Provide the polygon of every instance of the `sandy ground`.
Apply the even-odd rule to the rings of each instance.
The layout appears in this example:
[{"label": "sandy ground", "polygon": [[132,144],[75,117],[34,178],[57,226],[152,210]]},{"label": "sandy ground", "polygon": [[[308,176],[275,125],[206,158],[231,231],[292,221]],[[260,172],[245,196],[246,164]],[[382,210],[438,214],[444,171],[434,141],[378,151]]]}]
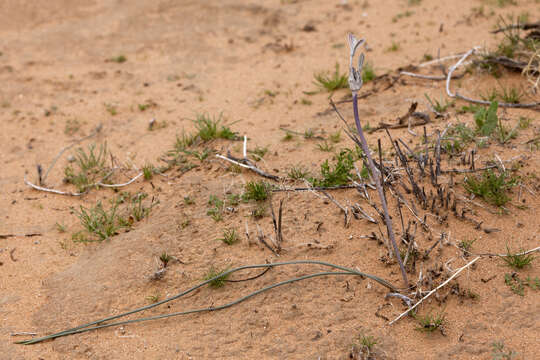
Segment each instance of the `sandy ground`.
[{"label": "sandy ground", "polygon": [[[122,190],[147,193],[160,201],[148,218],[109,240],[90,244],[73,243],[70,236],[82,228],[72,210],[117,196],[112,190],[100,189],[78,198],[36,191],[25,185],[24,178],[37,182],[36,165],[47,168],[61,149],[103,125],[100,134],[82,142],[81,146],[106,143],[118,161],[131,169],[115,179],[124,182],[147,162],[159,164],[161,155],[172,148],[177,134],[194,129],[192,119],[199,113],[222,114],[233,130],[249,136],[248,148],[269,147],[260,167],[284,177],[291,166],[301,164],[316,174],[321,163],[332,155],[317,148],[319,141],[298,136],[285,143],[282,127],[302,133],[308,128],[325,137],[343,127],[328,105],[328,93],[304,94],[317,89],[312,74],[348,64],[346,35],[349,30],[368,39],[367,58],[379,75],[423,60],[424,54],[444,56],[463,52],[476,45],[491,47],[501,38],[489,34],[500,15],[529,13],[529,20],[540,19],[539,2],[518,0],[518,5],[501,8],[489,1],[424,1],[412,7],[405,0],[373,1],[286,1],[102,1],[52,0],[38,7],[32,1],[4,0],[0,5],[0,118],[1,130],[0,221],[0,359],[347,359],[352,345],[362,334],[376,337],[374,359],[492,359],[495,341],[524,359],[540,358],[540,291],[526,287],[524,296],[515,295],[504,282],[504,274],[513,272],[500,259],[484,257],[420,308],[420,314],[445,312],[444,334],[415,331],[417,324],[410,316],[389,327],[381,314],[391,320],[407,308],[397,299],[385,299],[386,289],[369,280],[338,277],[318,278],[274,289],[226,310],[100,330],[30,346],[14,345],[17,332],[33,332],[42,335],[149,303],[148,296],[167,298],[199,282],[210,266],[221,268],[273,261],[316,259],[357,268],[400,285],[399,267],[382,263],[387,248],[360,236],[378,231],[377,226],[355,218],[346,229],[340,209],[308,192],[276,193],[273,201],[286,198],[283,216],[284,251],[279,258],[243,235],[246,221],[255,237],[256,222],[249,215],[253,204],[239,204],[234,213],[226,213],[222,222],[214,222],[206,213],[209,194],[241,193],[244,182],[259,179],[252,172],[227,172],[227,165],[212,156],[184,175],[175,168],[146,182],[140,179]],[[532,119],[532,125],[504,147],[494,142],[478,159],[487,160],[495,153],[505,160],[523,154],[521,173],[529,187],[519,195],[527,208],[509,207],[509,213],[500,215],[491,205],[473,206],[475,218],[500,231],[487,234],[470,223],[451,218],[443,226],[428,218],[435,232],[447,232],[455,244],[461,239],[475,239],[474,252],[504,253],[507,247],[529,249],[539,245],[538,195],[538,152],[523,144],[538,133],[538,112],[527,110],[500,111],[512,128],[522,115]],[[419,101],[418,110],[427,112],[426,93],[439,100],[445,95],[443,83],[403,78],[386,91],[384,81],[365,85],[364,90],[380,90],[359,102],[363,120],[373,125],[381,121],[391,122],[406,112],[412,101]],[[253,281],[228,285],[217,290],[204,288],[187,298],[147,312],[157,314],[205,306],[215,306],[272,283],[310,272],[305,266],[276,269]],[[471,260],[449,244],[437,251],[437,258],[417,266],[410,279],[446,263],[454,270]],[[467,94],[478,94],[499,84],[489,74],[473,73],[456,82]],[[71,192],[75,189],[62,182],[71,149],[62,156],[47,178],[46,185]],[[427,132],[444,129],[448,121],[472,122],[472,114],[455,115],[455,110],[466,103],[458,102],[447,119],[431,119]],[[150,280],[164,251],[177,258],[160,281]],[[219,140],[210,145],[220,153],[241,154],[241,143]],[[217,240],[227,227],[235,227],[241,235],[240,243],[228,246]],[[354,189],[332,193],[341,203],[364,201]],[[540,276],[538,260],[518,274],[522,278]],[[391,132],[412,146],[420,140],[402,129]],[[375,132],[369,140],[372,145],[380,138],[388,152],[392,148],[384,132]],[[497,81],[526,87],[524,79],[510,74]],[[266,234],[273,233],[270,216],[257,221]],[[338,105],[349,121],[353,117],[349,102]],[[434,243],[423,234],[417,238],[422,250]],[[351,141],[344,136],[335,148],[352,147]],[[337,102],[350,93],[342,89],[332,96]],[[196,203],[187,206],[182,199],[189,195]],[[109,60],[122,55],[128,60],[122,63]],[[65,234],[58,231],[57,223],[67,226]],[[149,121],[156,118],[156,127],[150,132]],[[398,51],[388,51],[393,43],[400,45]],[[139,104],[153,105],[141,112]],[[511,194],[517,204],[518,189]],[[462,294],[478,294],[474,299]]]}]

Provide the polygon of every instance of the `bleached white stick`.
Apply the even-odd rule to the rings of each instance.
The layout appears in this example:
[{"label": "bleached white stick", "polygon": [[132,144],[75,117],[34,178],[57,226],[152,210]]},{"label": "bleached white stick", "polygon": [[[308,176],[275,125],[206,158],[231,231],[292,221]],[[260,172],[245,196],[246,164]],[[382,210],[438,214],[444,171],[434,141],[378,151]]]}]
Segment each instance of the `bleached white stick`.
[{"label": "bleached white stick", "polygon": [[29,186],[37,190],[47,192],[63,195],[78,196],[85,194],[85,192],[81,193],[66,192],[54,189],[42,187],[29,182],[26,178],[24,178],[24,182]]},{"label": "bleached white stick", "polygon": [[446,91],[449,97],[455,98],[456,94],[453,94],[450,90],[450,82],[453,72],[462,64],[464,60],[476,51],[480,47],[476,46],[478,47],[474,47],[463,55],[458,62],[451,67],[448,72],[446,80]]},{"label": "bleached white stick", "polygon": [[120,184],[106,184],[101,182],[101,181],[96,184],[97,185],[105,187],[113,188],[126,186],[132,183],[144,174],[142,172],[140,173],[130,180],[128,182]]},{"label": "bleached white stick", "polygon": [[480,259],[480,256],[478,256],[458,270],[449,278],[444,282],[436,288],[432,290],[424,297],[413,306],[411,307],[389,323],[389,325],[393,325],[392,324],[400,319],[414,309],[423,302],[423,301],[448,283],[465,269],[471,265],[479,259]]},{"label": "bleached white stick", "polygon": [[436,59],[426,62],[419,64],[418,67],[423,67],[434,64],[462,57],[464,55],[462,54],[455,54],[457,55],[452,55],[445,57]]}]

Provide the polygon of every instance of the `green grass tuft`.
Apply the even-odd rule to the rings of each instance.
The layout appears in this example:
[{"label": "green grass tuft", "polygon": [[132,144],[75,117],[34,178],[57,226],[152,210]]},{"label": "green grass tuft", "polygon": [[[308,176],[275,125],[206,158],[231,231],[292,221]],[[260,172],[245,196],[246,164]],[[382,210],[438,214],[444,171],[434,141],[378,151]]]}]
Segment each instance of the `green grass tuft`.
[{"label": "green grass tuft", "polygon": [[314,186],[327,187],[342,185],[348,184],[350,182],[349,178],[353,176],[351,172],[354,168],[355,155],[353,153],[350,149],[345,149],[336,155],[336,162],[332,168],[327,159],[321,166],[321,178],[317,179],[314,178],[310,179]]},{"label": "green grass tuft", "polygon": [[81,205],[79,213],[75,210],[76,215],[80,220],[82,225],[88,233],[97,236],[99,241],[105,240],[115,235],[122,226],[122,220],[117,212],[118,208],[118,204],[116,203],[112,205],[107,211],[99,200],[94,207],[86,208]]},{"label": "green grass tuft", "polygon": [[447,153],[452,154],[461,153],[474,139],[474,131],[467,126],[467,125],[463,123],[459,123],[452,126],[447,130],[447,135],[443,141],[440,143]]},{"label": "green grass tuft", "polygon": [[497,110],[498,108],[498,101],[491,101],[491,105],[487,108],[481,107],[476,108],[474,115],[475,124],[477,133],[483,136],[490,136],[493,132],[497,126],[498,122]]},{"label": "green grass tuft", "polygon": [[[207,280],[213,279],[212,281],[209,282],[209,286],[213,288],[219,288],[224,286],[227,281],[228,276],[230,275],[224,275],[220,277],[217,276],[224,274],[227,270],[228,269],[220,270],[216,270],[212,265],[206,274],[203,278],[203,280]],[[218,277],[215,279],[212,278]]]},{"label": "green grass tuft", "polygon": [[314,75],[315,79],[315,84],[321,88],[329,92],[332,92],[339,89],[348,87],[348,77],[346,73],[340,73],[339,68],[339,64],[336,63],[335,69],[335,73],[324,72],[318,73]]},{"label": "green grass tuft", "polygon": [[238,235],[235,229],[233,228],[229,229],[225,229],[223,232],[223,237],[217,240],[220,240],[224,242],[224,243],[228,245],[232,245],[238,241]]},{"label": "green grass tuft", "polygon": [[366,62],[364,65],[362,75],[362,79],[364,83],[367,83],[375,79],[376,78],[376,74],[374,70],[373,66],[370,62]]},{"label": "green grass tuft", "polygon": [[261,181],[255,182],[251,181],[246,183],[244,193],[241,198],[245,201],[253,200],[258,201],[262,201],[266,200],[269,196],[270,190],[269,184],[265,182]]},{"label": "green grass tuft", "polygon": [[123,55],[119,55],[114,57],[113,57],[109,59],[110,61],[118,63],[123,63],[127,61],[127,57]]},{"label": "green grass tuft", "polygon": [[297,165],[290,168],[287,174],[289,178],[296,180],[304,179],[308,178],[309,174],[309,172],[306,168],[301,165]]},{"label": "green grass tuft", "polygon": [[91,144],[88,148],[88,152],[81,148],[77,148],[74,158],[75,167],[70,165],[64,169],[64,180],[66,183],[70,183],[76,186],[79,192],[83,192],[96,183],[104,180],[107,175],[108,170],[105,166],[108,153],[106,143],[100,146],[99,150],[96,150],[95,144]]},{"label": "green grass tuft", "polygon": [[327,152],[331,152],[334,148],[334,146],[330,143],[328,141],[324,140],[324,141],[317,144],[317,146],[320,151]]},{"label": "green grass tuft", "polygon": [[507,253],[505,257],[502,257],[503,260],[508,266],[519,270],[531,265],[532,261],[536,258],[531,254],[521,254],[525,251],[521,249],[519,253],[511,253],[507,245]]},{"label": "green grass tuft", "polygon": [[209,199],[208,204],[212,206],[212,207],[207,210],[207,215],[212,217],[213,220],[217,222],[222,220],[223,218],[222,214],[224,206],[224,202],[218,197],[214,195],[210,195]]},{"label": "green grass tuft", "polygon": [[497,206],[501,206],[507,203],[511,198],[506,194],[511,188],[516,185],[516,179],[509,176],[507,172],[502,172],[497,176],[492,169],[488,169],[479,176],[466,177],[464,186],[466,190]]},{"label": "green grass tuft", "polygon": [[171,256],[166,253],[168,252],[163,252],[160,256],[159,258],[163,265],[163,267],[166,267],[172,258]]},{"label": "green grass tuft", "polygon": [[444,99],[441,99],[440,101],[436,99],[432,100],[427,94],[424,94],[426,98],[434,110],[438,112],[439,113],[445,113],[449,107],[453,106],[455,102],[453,101],[448,101]]},{"label": "green grass tuft", "polygon": [[438,329],[443,331],[443,327],[445,320],[445,314],[443,313],[433,315],[431,312],[423,316],[413,315],[419,324],[416,328],[416,330],[426,332],[432,332]]},{"label": "green grass tuft", "polygon": [[224,139],[233,140],[237,139],[237,135],[229,129],[230,128],[221,124],[222,120],[222,113],[217,117],[210,117],[209,114],[198,114],[194,121],[197,132],[198,137],[204,142],[209,141],[215,139]]},{"label": "green grass tuft", "polygon": [[154,170],[154,166],[151,164],[145,164],[142,169],[144,179],[147,180],[151,180],[153,177]]}]

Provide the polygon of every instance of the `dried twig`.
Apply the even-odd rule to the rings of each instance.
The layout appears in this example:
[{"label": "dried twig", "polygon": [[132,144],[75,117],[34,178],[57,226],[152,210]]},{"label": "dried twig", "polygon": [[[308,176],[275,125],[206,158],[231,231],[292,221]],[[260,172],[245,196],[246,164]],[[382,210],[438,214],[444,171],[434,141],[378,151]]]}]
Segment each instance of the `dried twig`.
[{"label": "dried twig", "polygon": [[95,184],[88,186],[91,187],[97,185],[99,186],[113,188],[123,187],[129,185],[139,178],[139,177],[143,176],[143,172],[141,172],[127,182],[123,183],[115,184],[107,184],[102,182],[103,180]]},{"label": "dried twig", "polygon": [[32,233],[14,234],[15,233],[0,234],[0,239],[4,239],[12,237],[27,237],[42,236],[42,233],[34,232],[36,233]]},{"label": "dried twig", "polygon": [[470,266],[479,259],[481,258],[478,256],[468,263],[459,269],[450,277],[436,288],[432,290],[425,296],[415,304],[396,318],[390,322],[389,321],[389,325],[391,325],[400,319],[414,309],[439,289],[446,285],[448,283],[458,275],[465,269]]},{"label": "dried twig", "polygon": [[144,174],[141,172],[127,182],[123,183],[115,184],[107,184],[102,182],[112,174],[110,173],[103,178],[103,179],[96,183],[87,186],[85,191],[80,193],[76,192],[70,192],[62,191],[50,188],[46,188],[41,186],[36,185],[28,181],[25,176],[24,182],[29,186],[37,190],[47,192],[63,195],[76,196],[80,196],[88,193],[88,189],[89,189],[95,186],[99,186],[111,188],[116,188],[123,187],[129,185],[135,181]]},{"label": "dried twig", "polygon": [[[318,191],[322,190],[329,191],[334,190],[349,189],[353,189],[357,188],[362,184],[353,183],[355,184],[347,185],[343,185],[327,187],[322,187],[314,186],[316,187],[308,186],[304,187],[288,188],[274,188],[270,190],[273,192],[282,192],[307,191],[311,191],[316,190]],[[372,188],[374,186],[371,184],[365,184],[368,186]]]},{"label": "dried twig", "polygon": [[[411,77],[429,80],[440,81],[446,80],[447,76],[443,75],[438,75],[440,76],[434,75],[426,75],[413,73],[411,72],[404,71],[400,72],[400,75],[410,76]],[[460,75],[455,75],[454,74],[453,79],[458,79],[463,77],[465,75],[461,74],[458,74]]]},{"label": "dried twig", "polygon": [[42,187],[34,184],[28,181],[25,176],[24,181],[28,186],[29,186],[37,190],[47,192],[63,195],[76,196],[80,196],[87,193],[87,191],[79,193],[70,192],[66,192],[54,189]]},{"label": "dried twig", "polygon": [[525,30],[536,29],[540,29],[540,20],[539,22],[533,23],[523,23],[511,24],[505,27],[504,27],[491,31],[492,35],[497,33],[502,32],[513,29],[520,29]]},{"label": "dried twig", "polygon": [[344,225],[347,229],[350,223],[350,217],[348,208],[343,206],[329,194],[323,190],[319,191],[324,195],[339,208],[341,209],[344,214]]},{"label": "dried twig", "polygon": [[282,234],[281,226],[282,222],[282,217],[283,199],[280,199],[280,202],[278,211],[278,215],[277,220],[274,210],[273,205],[271,199],[270,202],[271,215],[272,217],[273,225],[276,238],[275,244],[276,246],[276,251],[279,253],[281,250],[281,244],[283,239]]},{"label": "dried twig", "polygon": [[279,255],[274,248],[269,245],[268,242],[266,242],[264,233],[263,232],[259,225],[257,223],[258,236],[258,240],[266,247],[275,255],[279,257]]},{"label": "dried twig", "polygon": [[[453,72],[465,61],[465,59],[477,51],[481,47],[474,47],[462,56],[458,62],[451,67],[447,75],[446,84],[446,91],[448,96],[452,98],[457,98],[473,103],[477,104],[490,105],[490,101],[480,100],[470,98],[462,95],[458,93],[452,93],[450,89],[450,81],[452,77]],[[508,103],[500,102],[502,103],[497,104],[501,107],[516,108],[535,108],[540,106],[540,102],[522,104]]]},{"label": "dried twig", "polygon": [[250,161],[247,158],[243,159],[237,159],[228,154],[228,156],[224,156],[216,153],[216,157],[225,160],[241,167],[249,169],[261,176],[267,178],[274,180],[279,180],[279,177],[275,175],[269,174],[259,169]]}]

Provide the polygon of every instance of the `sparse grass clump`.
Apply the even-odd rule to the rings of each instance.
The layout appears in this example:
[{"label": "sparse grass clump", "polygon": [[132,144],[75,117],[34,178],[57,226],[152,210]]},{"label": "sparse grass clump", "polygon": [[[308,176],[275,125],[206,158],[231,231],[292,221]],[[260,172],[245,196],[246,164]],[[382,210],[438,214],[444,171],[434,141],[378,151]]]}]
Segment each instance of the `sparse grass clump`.
[{"label": "sparse grass clump", "polygon": [[520,296],[524,296],[524,284],[521,280],[517,275],[517,273],[513,273],[513,274],[506,273],[504,277],[505,284],[509,287],[512,292]]},{"label": "sparse grass clump", "polygon": [[204,148],[204,149],[200,151],[196,150],[183,150],[183,153],[194,157],[200,161],[202,162],[207,159],[209,155],[214,151],[208,148]]},{"label": "sparse grass clump", "polygon": [[509,360],[513,359],[517,356],[517,352],[513,350],[505,350],[505,346],[503,342],[494,342],[492,345],[492,359],[495,360]]},{"label": "sparse grass clump", "polygon": [[338,131],[330,135],[329,138],[330,141],[335,144],[339,143],[341,140],[341,132],[339,129]]},{"label": "sparse grass clump", "polygon": [[510,178],[507,172],[502,172],[497,176],[492,169],[488,169],[479,176],[473,176],[465,178],[464,186],[466,190],[497,206],[501,206],[507,203],[510,199],[507,193],[516,183],[516,178]]},{"label": "sparse grass clump", "polygon": [[441,99],[440,101],[436,99],[432,100],[426,93],[425,96],[428,101],[434,110],[439,113],[445,113],[449,107],[453,106],[455,102],[453,101],[448,101],[444,99]]},{"label": "sparse grass clump", "polygon": [[222,113],[217,117],[210,117],[209,114],[198,114],[195,120],[194,120],[197,131],[197,134],[200,139],[205,142],[215,139],[222,139],[235,140],[237,136],[230,128],[221,124],[222,120]]},{"label": "sparse grass clump", "polygon": [[127,61],[127,57],[124,55],[119,55],[110,58],[109,61],[117,63],[123,63]]},{"label": "sparse grass clump", "polygon": [[143,166],[142,170],[143,176],[145,180],[150,180],[153,178],[154,170],[154,166],[151,164],[147,164]]},{"label": "sparse grass clump", "polygon": [[100,201],[93,207],[87,208],[80,206],[80,212],[74,211],[80,220],[82,225],[88,233],[97,237],[99,241],[105,240],[115,235],[122,226],[123,220],[118,213],[118,204],[113,204],[109,210],[105,209]]},{"label": "sparse grass clump", "polygon": [[223,232],[223,237],[217,240],[220,240],[224,242],[224,243],[228,245],[232,245],[238,241],[238,235],[236,231],[236,229],[233,228],[229,229],[225,229]]},{"label": "sparse grass clump", "polygon": [[259,219],[263,218],[266,214],[267,207],[263,204],[259,204],[251,210],[251,216],[255,219]]},{"label": "sparse grass clump", "polygon": [[458,245],[460,248],[466,251],[470,251],[472,247],[472,245],[477,241],[476,237],[475,239],[465,240],[460,241]]},{"label": "sparse grass clump", "polygon": [[498,102],[493,100],[488,108],[482,107],[475,107],[474,119],[476,126],[476,131],[479,135],[486,136],[490,136],[493,132],[497,126],[498,122],[497,110],[498,108]]},{"label": "sparse grass clump", "polygon": [[376,74],[374,70],[373,65],[369,62],[368,62],[364,64],[364,66],[362,74],[362,79],[364,83],[367,83],[375,79],[376,78]]},{"label": "sparse grass clump", "polygon": [[148,216],[153,206],[154,206],[158,203],[152,199],[150,206],[143,205],[143,200],[149,195],[145,193],[137,193],[131,198],[128,204],[128,213],[130,221],[140,221],[144,218]]},{"label": "sparse grass clump", "polygon": [[269,186],[266,182],[261,181],[255,182],[251,181],[246,183],[244,193],[241,198],[245,201],[253,200],[258,201],[263,201],[267,199],[269,195],[270,191]]},{"label": "sparse grass clump", "polygon": [[118,113],[117,107],[111,104],[105,104],[106,111],[109,112],[110,115],[113,116],[117,115]]},{"label": "sparse grass clump", "polygon": [[393,41],[392,40],[392,44],[387,50],[387,51],[392,52],[396,52],[400,49],[400,45],[397,43]]},{"label": "sparse grass clump", "polygon": [[98,151],[94,143],[88,147],[88,152],[81,148],[77,149],[75,155],[75,161],[74,161],[76,168],[70,165],[64,169],[64,182],[76,185],[78,192],[84,192],[91,186],[100,181],[104,181],[108,171],[105,165],[108,153],[106,145],[101,145]]},{"label": "sparse grass clump", "polygon": [[529,128],[530,125],[532,120],[531,118],[521,116],[519,119],[519,123],[518,124],[520,129],[525,129]]},{"label": "sparse grass clump", "polygon": [[252,150],[248,150],[248,151],[252,156],[255,161],[259,161],[260,160],[265,156],[268,151],[268,147],[264,147],[256,146],[256,148]]},{"label": "sparse grass clump", "polygon": [[72,136],[80,130],[81,126],[81,124],[79,120],[77,119],[68,119],[66,122],[64,130],[64,133],[69,136]]},{"label": "sparse grass clump", "polygon": [[163,252],[160,256],[159,258],[163,265],[163,267],[166,267],[172,258],[167,252]]},{"label": "sparse grass clump", "polygon": [[445,320],[445,313],[433,314],[430,312],[424,316],[414,315],[414,317],[417,321],[419,325],[415,330],[426,332],[432,332],[438,329],[443,333],[443,327]]},{"label": "sparse grass clump", "polygon": [[529,287],[532,290],[536,291],[540,290],[540,277],[531,278],[529,275],[525,280],[520,279],[518,274],[514,272],[510,274],[506,273],[504,277],[505,284],[509,287],[511,291],[520,296],[525,296],[525,286]]},{"label": "sparse grass clump", "polygon": [[63,224],[56,222],[55,224],[57,231],[61,233],[65,233],[66,231],[66,226]]},{"label": "sparse grass clump", "polygon": [[459,123],[450,127],[447,132],[447,136],[441,143],[446,152],[450,154],[454,154],[462,152],[474,139],[474,131],[467,126],[467,125],[463,123]]},{"label": "sparse grass clump", "polygon": [[532,254],[523,254],[524,250],[521,249],[519,253],[511,253],[509,248],[507,246],[507,253],[505,257],[502,257],[503,261],[510,267],[520,270],[530,265],[535,258]]},{"label": "sparse grass clump", "polygon": [[374,358],[370,355],[373,353],[375,345],[378,343],[375,337],[371,336],[362,335],[357,339],[353,342],[350,359],[370,359]]},{"label": "sparse grass clump", "polygon": [[500,99],[504,102],[506,103],[519,104],[522,97],[522,93],[517,89],[513,87],[509,88],[504,88],[503,86],[502,91],[503,92],[499,94]]},{"label": "sparse grass clump", "polygon": [[326,152],[330,152],[334,149],[333,145],[325,140],[324,141],[317,144],[318,149],[321,151]]},{"label": "sparse grass clump", "polygon": [[196,138],[196,136],[189,134],[188,134],[183,131],[181,135],[177,135],[176,137],[176,141],[174,147],[174,151],[179,152],[183,151],[195,144]]},{"label": "sparse grass clump", "polygon": [[284,137],[281,139],[284,141],[289,141],[293,140],[294,137],[292,133],[288,131],[286,131],[286,133]]},{"label": "sparse grass clump", "polygon": [[348,78],[347,74],[339,72],[339,64],[336,63],[335,72],[331,73],[327,72],[321,72],[314,75],[315,79],[315,84],[321,88],[329,92],[332,92],[339,89],[348,87]]},{"label": "sparse grass clump", "polygon": [[308,177],[309,176],[309,172],[306,168],[301,165],[297,165],[290,168],[287,174],[289,178],[296,180],[304,179]]},{"label": "sparse grass clump", "polygon": [[315,133],[313,129],[310,128],[305,130],[303,135],[305,139],[312,139],[315,135]]},{"label": "sparse grass clump", "polygon": [[348,184],[352,176],[351,172],[354,168],[354,163],[355,159],[352,151],[348,149],[342,151],[336,155],[336,162],[332,168],[327,159],[321,166],[321,179],[310,179],[314,186],[327,187],[343,185]]},{"label": "sparse grass clump", "polygon": [[475,107],[471,109],[474,110],[474,118],[476,126],[476,133],[482,136],[493,136],[502,144],[506,143],[509,140],[517,137],[517,127],[511,130],[506,128],[502,123],[501,119],[497,116],[498,102],[493,100],[488,108],[482,107]]},{"label": "sparse grass clump", "polygon": [[222,220],[223,218],[222,214],[224,206],[224,202],[218,197],[214,195],[210,195],[209,199],[208,204],[212,206],[212,207],[207,210],[207,215],[212,217],[213,220],[217,222]]},{"label": "sparse grass clump", "polygon": [[241,199],[241,196],[237,194],[230,194],[227,196],[227,200],[226,202],[228,206],[237,206],[239,203]]},{"label": "sparse grass clump", "polygon": [[518,134],[517,129],[518,125],[513,129],[508,128],[503,125],[501,120],[499,117],[495,135],[497,139],[501,144],[505,144],[507,142],[511,139],[515,139],[516,138]]},{"label": "sparse grass clump", "polygon": [[221,275],[223,274],[228,270],[226,269],[222,270],[218,270],[213,267],[212,265],[206,274],[203,278],[203,280],[212,280],[209,282],[209,286],[213,288],[219,288],[224,286],[226,282],[229,275]]}]

